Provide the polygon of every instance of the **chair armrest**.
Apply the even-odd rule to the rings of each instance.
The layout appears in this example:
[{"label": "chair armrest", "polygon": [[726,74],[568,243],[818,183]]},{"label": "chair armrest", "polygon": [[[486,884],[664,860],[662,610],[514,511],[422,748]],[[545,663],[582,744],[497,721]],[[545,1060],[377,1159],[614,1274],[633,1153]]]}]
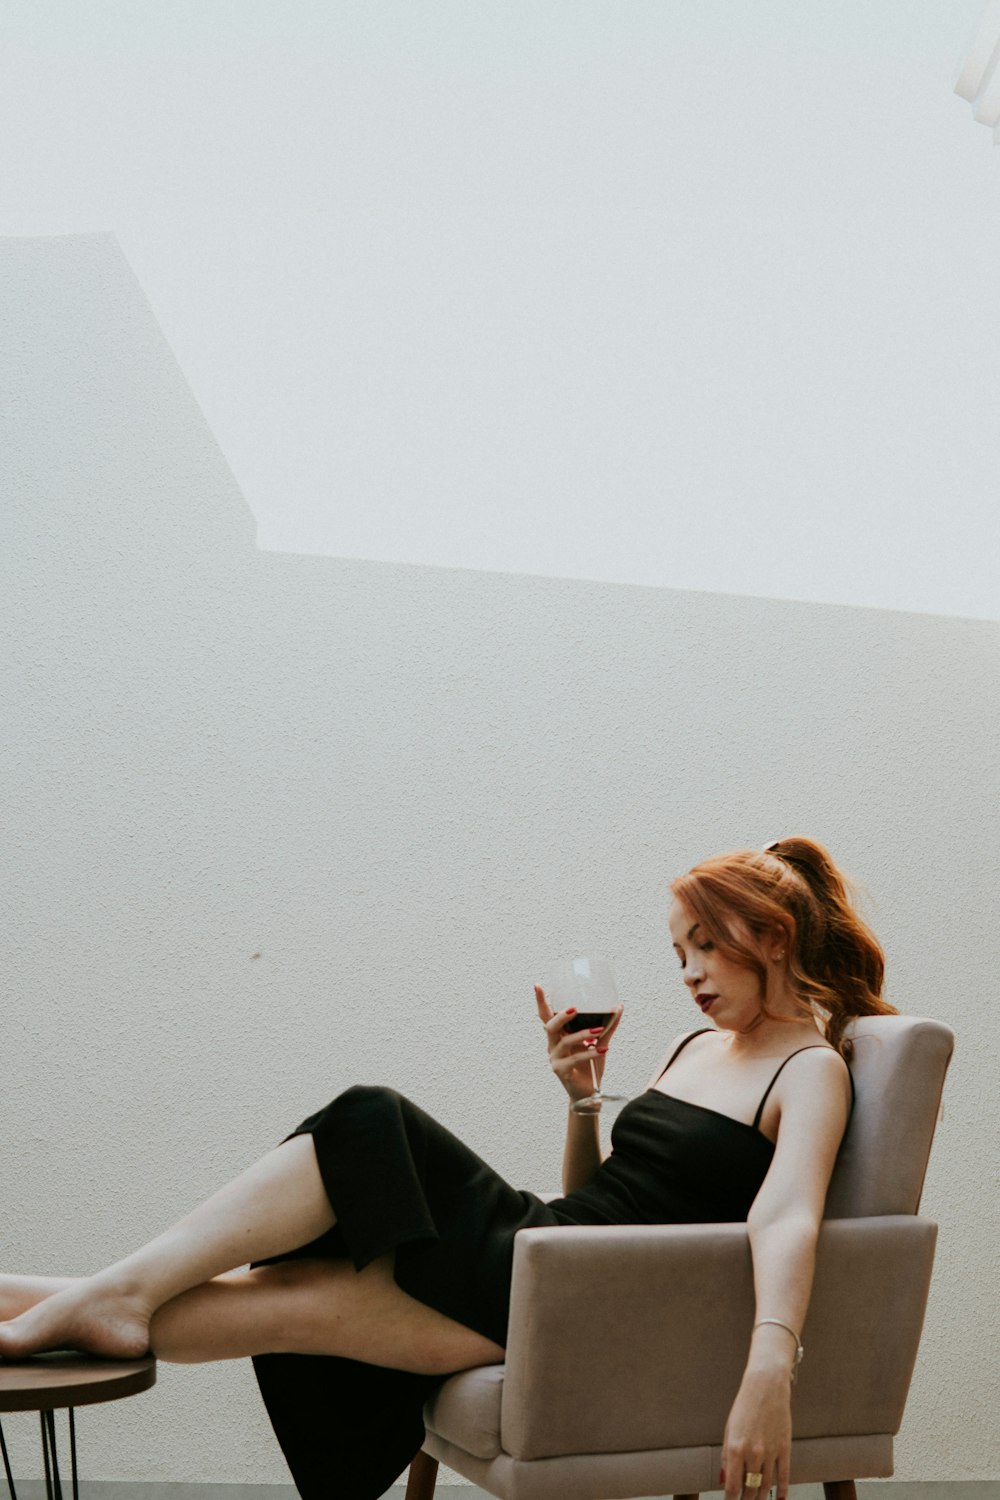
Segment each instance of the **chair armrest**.
[{"label": "chair armrest", "polygon": [[[520,1231],[515,1240],[512,1298],[501,1415],[501,1438],[504,1451],[522,1459],[581,1453],[718,1445],[745,1363],[754,1313],[752,1262],[745,1223],[702,1225],[549,1227]],[[926,1306],[937,1229],[932,1222],[909,1215],[825,1221],[821,1227],[812,1300],[802,1339],[806,1353],[793,1394],[793,1429],[796,1437],[898,1432]]]}]

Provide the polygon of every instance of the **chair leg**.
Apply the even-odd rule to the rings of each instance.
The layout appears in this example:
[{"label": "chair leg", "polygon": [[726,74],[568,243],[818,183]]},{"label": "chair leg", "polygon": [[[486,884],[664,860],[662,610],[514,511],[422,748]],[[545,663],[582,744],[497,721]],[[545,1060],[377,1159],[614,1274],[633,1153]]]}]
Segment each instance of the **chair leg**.
[{"label": "chair leg", "polygon": [[405,1500],[433,1500],[439,1463],[421,1449],[410,1463]]},{"label": "chair leg", "polygon": [[823,1482],[825,1500],[857,1500],[855,1481],[845,1480],[843,1481]]}]

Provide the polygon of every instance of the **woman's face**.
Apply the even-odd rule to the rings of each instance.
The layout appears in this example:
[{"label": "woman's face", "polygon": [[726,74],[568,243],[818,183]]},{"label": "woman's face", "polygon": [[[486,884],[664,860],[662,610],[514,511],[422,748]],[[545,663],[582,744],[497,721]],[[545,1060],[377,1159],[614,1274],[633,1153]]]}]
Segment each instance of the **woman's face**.
[{"label": "woman's face", "polygon": [[[753,970],[722,955],[698,921],[686,906],[675,900],[670,910],[668,921],[674,948],[680,962],[683,979],[700,1010],[719,1028],[741,1032],[752,1028],[761,1016],[763,995],[760,979]],[[737,922],[734,934],[752,943],[749,932],[744,933]]]}]

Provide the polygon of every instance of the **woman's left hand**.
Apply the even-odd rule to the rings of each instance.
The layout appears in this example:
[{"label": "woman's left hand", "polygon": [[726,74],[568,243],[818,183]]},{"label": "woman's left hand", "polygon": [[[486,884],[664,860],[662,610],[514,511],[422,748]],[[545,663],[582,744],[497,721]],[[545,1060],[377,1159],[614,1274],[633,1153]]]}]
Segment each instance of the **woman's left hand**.
[{"label": "woman's left hand", "polygon": [[[791,1414],[790,1383],[787,1375],[746,1371],[727,1421],[722,1452],[725,1500],[763,1500],[772,1486],[776,1486],[776,1500],[787,1500],[791,1441]],[[746,1484],[747,1475],[762,1475],[759,1484]]]}]

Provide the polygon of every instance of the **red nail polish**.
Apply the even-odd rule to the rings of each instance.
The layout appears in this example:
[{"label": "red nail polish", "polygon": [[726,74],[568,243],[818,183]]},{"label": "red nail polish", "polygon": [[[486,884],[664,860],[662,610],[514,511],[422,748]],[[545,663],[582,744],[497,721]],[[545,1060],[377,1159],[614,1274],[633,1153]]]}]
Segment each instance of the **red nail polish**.
[{"label": "red nail polish", "polygon": [[598,1046],[596,1049],[599,1054],[606,1054],[609,1050],[608,1046]]},{"label": "red nail polish", "polygon": [[720,1484],[725,1485],[725,1471],[722,1469],[720,1469],[720,1473],[719,1480]]},{"label": "red nail polish", "polygon": [[571,1015],[575,1015],[577,1012],[576,1007],[566,1007],[566,1014]]}]

